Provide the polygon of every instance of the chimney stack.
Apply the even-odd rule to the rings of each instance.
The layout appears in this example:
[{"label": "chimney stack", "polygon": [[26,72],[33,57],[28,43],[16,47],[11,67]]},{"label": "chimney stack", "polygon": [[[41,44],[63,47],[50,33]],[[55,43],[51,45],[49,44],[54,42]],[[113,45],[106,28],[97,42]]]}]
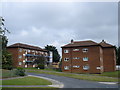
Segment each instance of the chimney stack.
[{"label": "chimney stack", "polygon": [[73,38],[72,40],[71,38],[71,44],[75,43],[74,42]]},{"label": "chimney stack", "polygon": [[105,43],[105,40],[103,38],[102,43]]}]

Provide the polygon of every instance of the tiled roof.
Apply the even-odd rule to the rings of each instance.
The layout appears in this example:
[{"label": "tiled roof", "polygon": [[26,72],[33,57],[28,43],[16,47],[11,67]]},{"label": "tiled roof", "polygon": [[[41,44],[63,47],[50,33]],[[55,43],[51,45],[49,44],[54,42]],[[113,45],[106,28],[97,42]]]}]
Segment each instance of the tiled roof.
[{"label": "tiled roof", "polygon": [[8,48],[19,48],[17,47],[22,48],[30,49],[42,51],[48,51],[39,47],[30,45],[20,43],[16,43],[14,44],[7,47]]},{"label": "tiled roof", "polygon": [[95,46],[98,45],[96,46],[109,47],[113,47],[113,46],[105,42],[97,43],[93,41],[89,40],[87,41],[74,41],[66,45],[62,46],[62,48],[67,47],[71,47],[84,46]]},{"label": "tiled roof", "polygon": [[114,46],[105,42],[100,42],[102,43],[98,43],[103,47],[114,47]]}]

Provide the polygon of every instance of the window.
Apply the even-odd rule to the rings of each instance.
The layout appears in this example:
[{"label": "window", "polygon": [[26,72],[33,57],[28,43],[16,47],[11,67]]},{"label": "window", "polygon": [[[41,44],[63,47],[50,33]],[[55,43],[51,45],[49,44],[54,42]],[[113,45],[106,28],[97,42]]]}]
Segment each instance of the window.
[{"label": "window", "polygon": [[73,49],[73,51],[79,51],[79,49]]},{"label": "window", "polygon": [[32,52],[35,52],[33,49]]},{"label": "window", "polygon": [[73,68],[79,68],[81,66],[75,66],[77,65],[73,66]]},{"label": "window", "polygon": [[84,61],[88,61],[88,57],[84,57],[83,60]]},{"label": "window", "polygon": [[69,61],[69,58],[64,58],[64,61]]},{"label": "window", "polygon": [[83,66],[84,71],[85,70],[88,70],[90,68],[88,67],[90,66],[87,65]]},{"label": "window", "polygon": [[30,50],[27,51],[30,52]]},{"label": "window", "polygon": [[25,56],[25,54],[22,55]]},{"label": "window", "polygon": [[81,59],[78,57],[73,57],[73,59]]},{"label": "window", "polygon": [[83,48],[82,51],[84,52],[88,52],[88,48]]},{"label": "window", "polygon": [[22,62],[19,62],[19,65],[22,65]]},{"label": "window", "polygon": [[64,50],[64,53],[69,53],[69,50]]},{"label": "window", "polygon": [[96,69],[101,69],[101,67],[96,67]]},{"label": "window", "polygon": [[22,58],[22,55],[19,55],[19,58]]},{"label": "window", "polygon": [[22,52],[22,49],[20,47],[19,52]]},{"label": "window", "polygon": [[64,66],[65,71],[66,70],[69,70],[69,66]]}]

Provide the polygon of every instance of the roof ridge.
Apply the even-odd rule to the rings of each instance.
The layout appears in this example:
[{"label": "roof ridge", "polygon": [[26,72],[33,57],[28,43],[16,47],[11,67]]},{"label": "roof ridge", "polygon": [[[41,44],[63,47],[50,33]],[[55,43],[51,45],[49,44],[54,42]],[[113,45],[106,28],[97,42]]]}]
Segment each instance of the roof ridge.
[{"label": "roof ridge", "polygon": [[28,48],[26,47],[33,49],[45,50],[46,49],[42,49],[42,48],[38,46],[34,46],[27,44],[20,43],[17,43],[13,44],[9,46],[8,45],[8,49],[10,47],[21,47]]}]

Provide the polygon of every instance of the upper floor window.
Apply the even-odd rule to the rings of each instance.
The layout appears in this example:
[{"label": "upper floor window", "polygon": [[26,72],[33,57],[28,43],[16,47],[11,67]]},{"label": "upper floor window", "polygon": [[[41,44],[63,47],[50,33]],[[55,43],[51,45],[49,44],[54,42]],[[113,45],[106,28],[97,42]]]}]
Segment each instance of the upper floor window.
[{"label": "upper floor window", "polygon": [[79,51],[79,49],[73,49],[73,51]]},{"label": "upper floor window", "polygon": [[73,57],[73,59],[81,59],[78,57]]},{"label": "upper floor window", "polygon": [[83,60],[84,61],[88,61],[88,57],[84,57]]},{"label": "upper floor window", "polygon": [[19,58],[22,58],[22,55],[19,55]]},{"label": "upper floor window", "polygon": [[85,70],[88,70],[90,68],[89,65],[87,65],[83,66],[84,71]]},{"label": "upper floor window", "polygon": [[65,71],[66,70],[69,70],[69,66],[64,66]]},{"label": "upper floor window", "polygon": [[83,48],[82,51],[84,52],[88,52],[88,48]]},{"label": "upper floor window", "polygon": [[65,49],[67,50],[64,50],[64,53],[69,53],[69,50]]},{"label": "upper floor window", "polygon": [[35,52],[33,49],[32,52]]},{"label": "upper floor window", "polygon": [[30,52],[30,50],[27,51]]},{"label": "upper floor window", "polygon": [[22,49],[20,47],[19,52],[22,52]]},{"label": "upper floor window", "polygon": [[69,61],[69,58],[64,58],[64,61]]}]

